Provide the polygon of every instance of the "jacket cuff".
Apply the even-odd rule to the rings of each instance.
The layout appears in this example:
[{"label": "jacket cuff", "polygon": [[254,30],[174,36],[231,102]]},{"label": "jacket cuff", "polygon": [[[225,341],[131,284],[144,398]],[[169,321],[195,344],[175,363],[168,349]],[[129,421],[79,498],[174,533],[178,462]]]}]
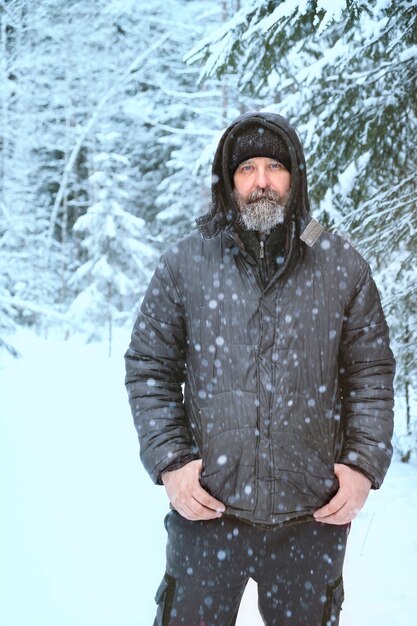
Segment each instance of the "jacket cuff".
[{"label": "jacket cuff", "polygon": [[166,472],[177,470],[184,466],[190,462],[198,459],[199,458],[192,454],[177,459],[171,464],[164,468],[159,474],[157,478],[157,484],[161,485],[163,484],[162,479],[162,475]]},{"label": "jacket cuff", "polygon": [[371,483],[371,489],[375,490],[380,488],[382,483],[382,479],[377,477],[373,471],[373,468],[369,467],[363,463],[359,463],[359,459],[357,464],[347,461],[347,462],[342,459],[338,460],[337,462],[347,466],[354,470],[358,471],[364,475]]}]

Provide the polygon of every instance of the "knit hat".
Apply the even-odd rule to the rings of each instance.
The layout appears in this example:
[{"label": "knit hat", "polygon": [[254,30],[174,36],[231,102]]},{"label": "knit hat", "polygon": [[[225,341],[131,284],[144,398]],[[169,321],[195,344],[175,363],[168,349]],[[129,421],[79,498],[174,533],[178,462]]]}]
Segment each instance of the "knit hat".
[{"label": "knit hat", "polygon": [[248,125],[237,134],[234,138],[230,138],[232,142],[230,154],[229,171],[231,176],[233,176],[238,166],[243,162],[251,158],[258,157],[267,157],[275,160],[281,163],[291,173],[291,159],[289,151],[284,141],[279,135],[268,128],[255,123]]}]

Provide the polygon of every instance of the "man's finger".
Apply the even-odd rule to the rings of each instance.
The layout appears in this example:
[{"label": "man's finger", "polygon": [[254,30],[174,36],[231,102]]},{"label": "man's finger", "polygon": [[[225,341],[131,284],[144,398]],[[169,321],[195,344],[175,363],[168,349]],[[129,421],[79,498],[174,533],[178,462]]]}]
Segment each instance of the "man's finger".
[{"label": "man's finger", "polygon": [[322,518],[334,514],[342,508],[347,502],[346,498],[340,490],[339,490],[335,496],[324,506],[314,512],[315,519]]},{"label": "man's finger", "polygon": [[196,519],[206,520],[218,518],[222,516],[222,512],[215,509],[209,508],[204,506],[197,500],[193,499],[189,504],[192,511]]},{"label": "man's finger", "polygon": [[355,514],[350,507],[348,503],[347,503],[337,511],[335,513],[318,518],[315,517],[316,521],[321,523],[337,525],[342,525],[346,524],[350,522],[355,518]]},{"label": "man's finger", "polygon": [[225,508],[224,504],[219,501],[209,494],[205,489],[199,485],[195,489],[192,495],[202,506],[217,512],[224,512]]},{"label": "man's finger", "polygon": [[185,501],[180,505],[175,506],[176,511],[185,518],[191,521],[207,520],[214,519],[221,517],[221,514],[206,507],[204,507],[193,498]]}]

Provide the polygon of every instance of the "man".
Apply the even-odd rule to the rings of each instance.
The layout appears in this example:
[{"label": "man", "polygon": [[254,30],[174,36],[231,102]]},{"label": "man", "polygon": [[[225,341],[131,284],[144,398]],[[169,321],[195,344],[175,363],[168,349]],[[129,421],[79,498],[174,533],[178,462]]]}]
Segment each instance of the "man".
[{"label": "man", "polygon": [[380,487],[391,458],[394,359],[388,344],[388,332],[377,291],[367,263],[347,242],[325,230],[310,216],[305,163],[302,147],[293,128],[280,116],[269,113],[248,113],[235,120],[222,136],[213,162],[213,203],[210,213],[197,220],[200,232],[186,237],[163,254],[143,301],[126,356],[127,371],[126,382],[141,448],[141,459],[155,482],[164,484],[172,509],[165,520],[168,535],[166,572],[157,594],[156,626],[226,626],[235,624],[240,600],[249,577],[258,583],[259,609],[267,626],[332,626],[338,623],[343,596],[342,568],[349,525],[364,504],[370,489]]}]

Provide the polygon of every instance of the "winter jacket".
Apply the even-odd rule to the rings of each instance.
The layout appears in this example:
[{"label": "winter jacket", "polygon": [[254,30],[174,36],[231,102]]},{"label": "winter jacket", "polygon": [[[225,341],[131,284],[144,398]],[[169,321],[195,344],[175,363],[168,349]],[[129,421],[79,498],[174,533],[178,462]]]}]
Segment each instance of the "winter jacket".
[{"label": "winter jacket", "polygon": [[[368,265],[355,249],[339,236],[325,232],[309,213],[304,155],[296,133],[280,115],[246,113],[227,129],[219,143],[213,166],[213,206],[209,214],[198,220],[199,230],[169,248],[160,260],[143,301],[126,356],[126,385],[139,438],[142,462],[156,483],[161,483],[161,473],[201,457],[203,464],[201,486],[226,505],[226,512],[254,524],[272,525],[310,518],[313,512],[330,500],[339,487],[334,474],[334,462],[344,463],[363,472],[377,489],[381,485],[391,458],[394,359],[389,346],[388,331],[377,290]],[[231,135],[254,118],[281,135],[289,147],[292,165],[289,220],[265,243],[266,254],[261,254],[257,235],[243,231],[236,222],[237,213],[227,166]]]}]

